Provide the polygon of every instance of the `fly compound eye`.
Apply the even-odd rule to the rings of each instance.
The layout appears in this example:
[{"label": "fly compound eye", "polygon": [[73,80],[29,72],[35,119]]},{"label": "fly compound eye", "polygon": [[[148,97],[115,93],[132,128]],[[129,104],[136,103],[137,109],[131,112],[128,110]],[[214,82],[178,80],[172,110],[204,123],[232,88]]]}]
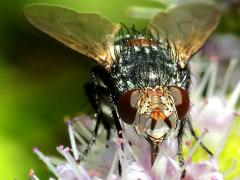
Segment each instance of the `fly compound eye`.
[{"label": "fly compound eye", "polygon": [[121,95],[117,106],[119,115],[122,121],[123,121],[128,124],[132,124],[134,122],[137,111],[138,102],[140,98],[140,92],[137,90],[130,90]]},{"label": "fly compound eye", "polygon": [[183,118],[188,113],[190,105],[190,102],[188,92],[182,88],[175,86],[171,86],[169,89],[173,97],[175,104],[177,112],[179,118]]}]

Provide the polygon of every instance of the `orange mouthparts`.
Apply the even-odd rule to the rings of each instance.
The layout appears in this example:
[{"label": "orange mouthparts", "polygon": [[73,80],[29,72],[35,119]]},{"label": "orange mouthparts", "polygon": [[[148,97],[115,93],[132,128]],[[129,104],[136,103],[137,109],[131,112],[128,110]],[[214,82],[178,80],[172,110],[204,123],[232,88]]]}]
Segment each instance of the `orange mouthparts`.
[{"label": "orange mouthparts", "polygon": [[151,118],[157,121],[159,120],[163,120],[164,121],[167,117],[161,110],[160,108],[155,108],[151,113]]}]

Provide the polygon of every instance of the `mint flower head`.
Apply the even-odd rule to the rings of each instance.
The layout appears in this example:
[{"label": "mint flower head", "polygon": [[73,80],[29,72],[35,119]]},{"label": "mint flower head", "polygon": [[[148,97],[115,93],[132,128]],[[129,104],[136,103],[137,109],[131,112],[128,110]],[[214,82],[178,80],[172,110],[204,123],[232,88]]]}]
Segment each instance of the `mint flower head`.
[{"label": "mint flower head", "polygon": [[[194,127],[201,129],[206,128],[210,131],[208,138],[206,138],[205,142],[209,148],[213,150],[215,158],[220,162],[221,168],[225,172],[224,177],[228,177],[229,174],[232,174],[229,179],[231,179],[240,174],[238,160],[240,156],[240,152],[234,150],[239,144],[237,140],[239,137],[239,115],[238,102],[240,94],[240,83],[239,78],[233,78],[236,76],[238,64],[238,59],[229,57],[228,58],[229,53],[225,54],[223,52],[218,56],[210,56],[213,54],[209,52],[204,56],[209,58],[212,61],[205,63],[202,58],[197,57],[198,61],[192,64],[193,72],[198,72],[192,77],[193,85],[191,91],[192,106],[191,113]],[[204,74],[200,80],[198,74]],[[228,57],[227,61],[226,57]]]},{"label": "mint flower head", "polygon": [[[198,78],[198,73],[194,74],[191,92],[191,99],[192,103],[191,114],[194,126],[203,131],[197,142],[193,142],[190,135],[187,130],[184,140],[184,148],[187,149],[185,155],[185,162],[183,166],[179,165],[177,154],[177,150],[178,144],[174,133],[164,140],[160,146],[159,151],[154,162],[152,164],[151,155],[152,153],[150,144],[143,138],[139,137],[131,126],[124,123],[122,132],[123,138],[119,139],[115,129],[111,129],[110,139],[106,141],[107,131],[101,126],[97,137],[92,134],[95,124],[95,120],[87,116],[79,116],[72,119],[68,119],[67,123],[70,142],[70,146],[58,146],[57,150],[61,156],[59,158],[55,158],[44,155],[39,149],[34,148],[34,151],[38,156],[47,166],[49,170],[53,173],[55,177],[50,179],[73,180],[140,180],[179,180],[184,170],[186,172],[184,180],[203,179],[219,180],[223,179],[229,175],[236,165],[237,161],[236,157],[228,167],[223,171],[219,169],[219,162],[221,165],[221,154],[224,150],[230,134],[235,126],[237,121],[235,117],[239,114],[235,106],[240,93],[240,81],[232,91],[228,97],[224,88],[219,88],[217,84],[211,84],[216,82],[213,77],[217,78],[216,70],[219,66],[216,61],[212,61],[202,66],[202,61],[197,61],[191,65],[193,69],[197,67],[201,75],[201,68],[205,72],[202,78]],[[210,148],[216,147],[214,150],[214,156],[207,159],[201,159],[196,162],[193,157],[198,154],[199,146],[202,141],[207,144],[211,144]],[[223,78],[227,78],[231,72],[229,68],[232,68],[231,62],[228,69]],[[31,169],[30,177],[35,180],[39,179]],[[223,83],[222,87],[228,86]],[[202,96],[203,92],[207,95]]]},{"label": "mint flower head", "polygon": [[[55,159],[57,158],[51,158],[45,155],[35,147],[34,151],[53,173],[57,179],[66,180],[101,180],[105,179],[110,180],[159,180],[172,179],[177,180],[181,178],[182,173],[186,168],[186,179],[191,179],[192,177],[196,177],[196,173],[201,171],[204,176],[202,177],[216,177],[221,180],[223,176],[218,170],[215,160],[213,159],[206,162],[194,163],[191,160],[192,155],[194,154],[200,143],[207,132],[207,130],[204,131],[197,142],[191,147],[189,147],[189,151],[186,162],[183,167],[180,167],[177,158],[177,142],[174,137],[170,137],[161,145],[160,150],[152,166],[151,163],[151,149],[148,143],[142,138],[130,133],[130,135],[124,132],[124,139],[118,139],[114,131],[112,131],[112,138],[107,143],[107,147],[101,140],[101,138],[105,133],[103,128],[100,136],[96,139],[96,143],[85,159],[81,161],[78,159],[81,155],[81,147],[85,142],[84,138],[90,131],[84,122],[88,121],[94,123],[91,119],[84,116],[81,116],[68,123],[69,134],[71,143],[71,147],[67,147],[61,146],[57,147],[57,151],[61,154],[63,158]],[[30,175],[32,179],[38,179],[32,170]],[[129,139],[134,140],[130,145]],[[121,173],[119,173],[119,165],[121,168]],[[79,146],[80,141],[82,145]],[[123,149],[121,148],[123,143]]]}]

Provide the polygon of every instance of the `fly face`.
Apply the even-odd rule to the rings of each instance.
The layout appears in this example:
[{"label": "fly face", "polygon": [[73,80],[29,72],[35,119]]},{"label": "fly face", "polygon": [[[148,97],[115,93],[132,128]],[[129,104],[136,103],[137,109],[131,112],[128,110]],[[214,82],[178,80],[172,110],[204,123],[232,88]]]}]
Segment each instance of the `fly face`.
[{"label": "fly face", "polygon": [[155,88],[147,87],[143,89],[139,90],[131,90],[123,94],[120,98],[118,105],[118,111],[121,118],[124,122],[133,125],[138,135],[143,136],[152,143],[161,143],[164,139],[165,136],[173,131],[177,128],[178,120],[183,117],[188,113],[190,103],[189,99],[188,94],[184,89],[178,87],[170,86],[172,87],[156,86]]}]

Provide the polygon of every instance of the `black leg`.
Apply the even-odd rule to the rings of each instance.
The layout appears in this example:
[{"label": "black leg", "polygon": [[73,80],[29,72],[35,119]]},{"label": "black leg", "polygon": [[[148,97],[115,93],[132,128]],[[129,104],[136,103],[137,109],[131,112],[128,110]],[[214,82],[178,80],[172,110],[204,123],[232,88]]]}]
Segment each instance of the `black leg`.
[{"label": "black leg", "polygon": [[122,127],[120,123],[120,118],[117,112],[116,104],[115,99],[115,98],[111,93],[109,97],[110,101],[112,114],[115,125],[117,130],[118,136],[120,138],[124,137],[122,135]]},{"label": "black leg", "polygon": [[[98,68],[94,68],[92,72],[92,77],[93,83],[85,86],[86,94],[87,94],[92,105],[94,109],[97,113],[96,114],[97,120],[93,135],[93,142],[92,139],[89,143],[89,144],[83,153],[83,156],[84,155],[88,153],[91,147],[96,138],[98,129],[101,121],[108,132],[108,138],[110,134],[110,130],[111,126],[104,117],[103,107],[102,103],[106,98],[108,99],[111,110],[111,115],[114,122],[116,126],[118,137],[121,138],[123,137],[122,132],[122,128],[120,122],[120,117],[119,117],[117,112],[115,96],[111,93],[111,90],[106,87],[111,87],[111,84],[109,83],[109,79],[105,79],[106,75],[102,70]],[[120,176],[122,171],[121,165],[119,160],[118,168],[119,172]],[[121,148],[123,149],[123,144],[121,144]]]},{"label": "black leg", "polygon": [[[84,150],[82,154],[79,158],[79,160],[81,160],[85,158],[91,149],[92,145],[95,143],[99,127],[101,122],[106,122],[102,120],[104,119],[104,117],[102,109],[101,97],[103,93],[100,92],[102,92],[106,93],[107,91],[107,89],[103,87],[100,87],[100,86],[97,80],[96,73],[97,72],[92,71],[92,80],[93,82],[94,83],[85,85],[85,90],[88,97],[93,107],[96,112],[96,124],[91,138],[87,146]],[[108,132],[107,135],[107,139],[109,136],[110,132],[110,128],[108,123],[103,123]]]},{"label": "black leg", "polygon": [[[185,125],[187,121],[187,123],[192,136],[194,137],[197,142],[198,138],[198,137],[195,132],[192,125],[191,120],[189,117],[185,117],[187,118],[181,119],[180,124],[180,125],[177,138],[178,138],[178,150],[177,155],[178,153],[179,162],[180,166],[183,166],[185,162],[183,157],[182,146],[182,140],[184,133]],[[213,155],[211,151],[209,151],[207,147],[202,143],[200,143],[201,147],[210,155],[212,156]],[[183,179],[186,173],[186,170],[184,170],[182,174],[182,177]]]},{"label": "black leg", "polygon": [[[186,120],[188,124],[191,135],[193,136],[196,141],[200,138],[196,135],[196,133],[193,128],[191,121],[190,117],[189,119],[188,117]],[[200,143],[201,147],[211,156],[213,156],[213,154],[201,141]]]},{"label": "black leg", "polygon": [[[178,133],[177,139],[178,141],[178,149],[177,153],[180,166],[183,166],[185,162],[183,157],[182,146],[182,141],[184,133],[185,125],[186,120],[185,119],[181,119],[180,122]],[[185,174],[185,169],[182,175],[183,177]]]},{"label": "black leg", "polygon": [[[185,160],[184,160],[182,147],[183,143],[183,137],[185,128],[186,120],[185,118],[181,119],[180,122],[178,134],[178,137],[177,135],[178,139],[177,138],[178,142],[178,151],[177,151],[179,163],[181,168],[185,163]],[[184,178],[186,173],[186,169],[184,169],[181,175],[181,178]]]},{"label": "black leg", "polygon": [[[115,102],[115,98],[111,93],[109,97],[110,101],[112,113],[112,116],[117,130],[118,138],[121,138],[119,139],[123,138],[122,131],[122,127],[120,123],[120,118],[117,112],[116,104]],[[120,177],[122,173],[122,169],[120,161],[118,163],[118,170]],[[122,151],[124,148],[124,147],[122,143],[121,144]]]}]

